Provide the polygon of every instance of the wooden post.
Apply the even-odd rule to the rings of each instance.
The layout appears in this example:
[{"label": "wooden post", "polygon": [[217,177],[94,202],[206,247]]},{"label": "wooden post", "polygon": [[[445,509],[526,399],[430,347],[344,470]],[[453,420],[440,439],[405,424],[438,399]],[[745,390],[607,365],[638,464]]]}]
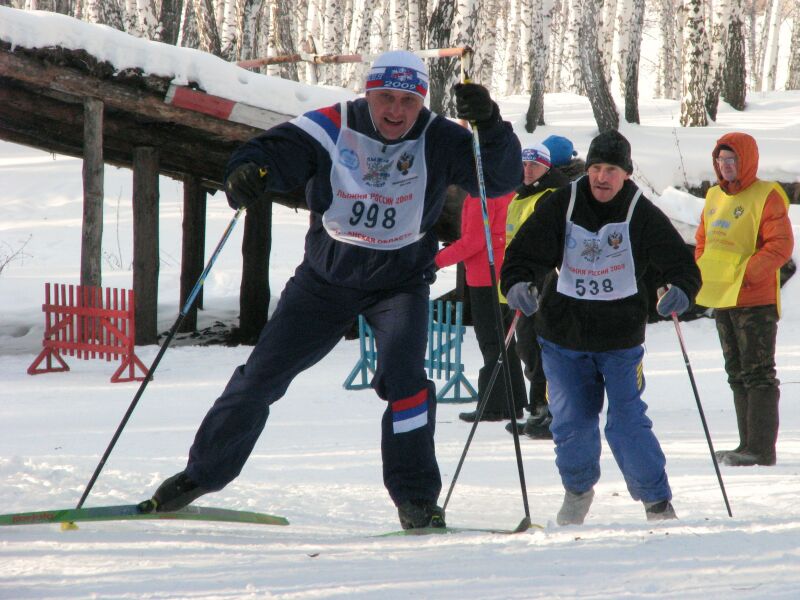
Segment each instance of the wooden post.
[{"label": "wooden post", "polygon": [[133,287],[135,295],[135,307],[136,345],[154,344],[158,342],[157,315],[159,260],[159,237],[158,214],[159,188],[159,166],[158,151],[151,147],[136,147],[133,152]]},{"label": "wooden post", "polygon": [[104,105],[100,100],[93,98],[85,98],[84,103],[83,175],[83,211],[81,257],[80,285],[101,287],[101,268],[104,188],[103,135],[103,117]]},{"label": "wooden post", "polygon": [[[182,250],[180,288],[180,308],[184,306],[187,300],[204,268],[205,225],[207,194],[197,177],[187,176],[184,180],[182,235]],[[194,332],[197,327],[197,309],[202,308],[203,292],[201,288],[193,305],[187,313],[178,331],[183,332]]]},{"label": "wooden post", "polygon": [[237,339],[243,343],[255,343],[263,327],[267,321],[270,296],[269,277],[269,260],[271,248],[271,231],[272,203],[268,195],[249,205],[245,214],[245,222],[242,246],[243,262],[243,270],[240,291],[240,325]]}]

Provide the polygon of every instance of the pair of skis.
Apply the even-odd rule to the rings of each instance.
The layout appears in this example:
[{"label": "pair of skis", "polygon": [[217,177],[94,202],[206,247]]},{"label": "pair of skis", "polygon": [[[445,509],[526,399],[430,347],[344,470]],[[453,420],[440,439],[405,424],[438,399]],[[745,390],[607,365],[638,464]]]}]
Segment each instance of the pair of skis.
[{"label": "pair of skis", "polygon": [[[63,529],[74,528],[74,522],[146,520],[174,520],[216,522],[247,524],[287,526],[290,522],[284,517],[264,513],[190,505],[180,510],[172,512],[142,512],[137,504],[97,507],[60,509],[45,511],[23,512],[0,515],[0,526],[30,525],[39,524],[62,524]],[[454,527],[409,529],[380,534],[376,537],[415,535],[450,534],[468,532],[499,534],[512,534],[524,532],[531,528],[538,528],[542,526],[522,524],[514,529]]]}]

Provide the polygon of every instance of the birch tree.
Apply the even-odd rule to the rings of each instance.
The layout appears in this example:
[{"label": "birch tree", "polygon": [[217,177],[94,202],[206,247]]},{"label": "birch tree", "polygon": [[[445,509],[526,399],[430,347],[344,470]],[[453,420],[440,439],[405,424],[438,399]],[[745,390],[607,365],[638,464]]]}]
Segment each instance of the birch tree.
[{"label": "birch tree", "polygon": [[[340,54],[341,42],[343,38],[343,13],[344,4],[342,0],[326,0],[322,28],[322,54]],[[319,82],[323,84],[338,85],[340,82],[340,76],[341,68],[336,64],[328,64],[319,68]]]},{"label": "birch tree", "polygon": [[730,13],[728,31],[728,50],[723,71],[721,94],[724,100],[733,108],[737,110],[744,110],[746,94],[746,47],[744,13],[744,0],[730,0]]},{"label": "birch tree", "polygon": [[141,33],[138,26],[138,18],[136,4],[136,0],[124,0],[124,4],[122,6],[122,14],[124,29],[128,33],[137,37],[140,37]]},{"label": "birch tree", "polygon": [[[565,34],[566,39],[564,47],[563,61],[558,57],[554,57],[563,65],[561,71],[563,91],[579,94],[583,93],[582,71],[583,69],[582,54],[581,50],[589,43],[586,38],[581,37],[581,28],[584,2],[595,8],[600,8],[602,3],[595,0],[564,0],[564,7],[568,10]],[[585,31],[597,41],[597,30],[591,32]],[[598,47],[596,43],[591,46],[593,53],[598,54]],[[594,16],[590,20],[596,24]]]},{"label": "birch tree", "polygon": [[227,60],[232,60],[237,56],[238,34],[240,33],[237,22],[244,9],[237,0],[217,0],[217,5],[216,14],[221,13],[221,19],[217,19],[217,25],[220,37],[220,55]]},{"label": "birch tree", "polygon": [[551,49],[548,64],[548,74],[546,84],[546,89],[555,93],[563,91],[561,76],[561,70],[564,53],[564,49],[567,17],[568,15],[568,0],[555,0],[552,10],[551,30],[553,43],[551,45]]},{"label": "birch tree", "polygon": [[186,0],[183,4],[181,11],[181,15],[176,44],[177,46],[195,48],[199,47],[199,40],[193,3],[189,0]]},{"label": "birch tree", "polygon": [[[452,47],[474,46],[474,36],[478,13],[479,3],[475,0],[456,0],[455,17],[449,40],[444,45]],[[454,85],[460,82],[461,78],[460,61],[456,59],[440,59],[434,62],[448,62],[451,68],[449,81],[445,82],[445,97],[448,101],[444,105],[446,115],[455,116],[456,112],[455,105],[455,98],[452,92]]]},{"label": "birch tree", "polygon": [[[317,53],[322,47],[320,36],[322,28],[322,22],[320,8],[321,4],[321,0],[308,0],[307,11],[305,22],[306,24],[304,33],[301,44],[301,49],[309,53]],[[305,78],[306,82],[313,84],[317,83],[318,72],[315,64],[306,62]]]},{"label": "birch tree", "polygon": [[762,21],[762,25],[760,29],[757,27],[758,19],[758,15],[754,1],[751,8],[751,21],[752,37],[756,40],[753,55],[751,77],[752,85],[754,90],[761,91],[764,81],[765,67],[765,63],[768,51],[769,36],[770,30],[769,24],[772,20],[774,0],[766,0],[764,6],[765,10]]},{"label": "birch tree", "polygon": [[585,0],[579,25],[581,78],[591,105],[595,120],[601,133],[606,131],[619,129],[619,116],[609,89],[606,73],[607,66],[604,62],[598,47],[598,32],[599,28],[598,17],[602,15],[602,0]]},{"label": "birch tree", "polygon": [[[612,63],[612,58],[614,55],[614,42],[615,38],[618,4],[618,0],[606,0],[604,4],[602,20],[602,27],[599,38],[599,46],[606,62],[610,67]],[[610,85],[613,78],[611,67],[607,71],[607,78]],[[623,11],[620,9],[620,18],[622,18]]]},{"label": "birch tree", "polygon": [[[781,22],[782,24],[780,0],[772,0],[772,17],[769,23],[769,42],[767,50],[765,51],[766,65],[766,80],[765,91],[774,91],[776,84],[780,32]],[[764,26],[767,26],[765,21]]]},{"label": "birch tree", "polygon": [[91,0],[87,0],[84,12],[87,21],[92,23],[103,24],[121,31],[125,31],[122,12],[118,1]]},{"label": "birch tree", "polygon": [[389,0],[390,22],[390,49],[400,49],[405,47],[405,40],[407,29],[407,22],[406,3],[402,0]]},{"label": "birch tree", "polygon": [[[348,34],[348,52],[354,54],[366,54],[369,48],[369,36],[367,32],[371,29],[372,18],[377,0],[356,0],[353,9],[353,15]],[[343,67],[343,82],[345,86],[357,92],[362,91],[368,65],[364,63],[349,63]]]},{"label": "birch tree", "polygon": [[540,39],[532,36],[532,23],[533,15],[532,0],[519,0],[520,5],[519,18],[518,71],[519,78],[515,88],[515,93],[530,93],[530,88],[532,77],[533,59],[534,47],[540,43]]},{"label": "birch tree", "polygon": [[194,5],[196,23],[200,50],[220,56],[221,52],[221,45],[215,15],[215,11],[212,0],[192,0]]},{"label": "birch tree", "polygon": [[[234,15],[235,29],[233,38],[234,42],[230,50],[230,60],[238,61],[257,57],[258,53],[256,35],[259,16],[262,12],[263,0],[238,0]],[[291,43],[291,30],[282,32],[285,37],[288,33],[288,42]],[[289,17],[288,11],[285,16]],[[271,19],[270,24],[274,26]]]},{"label": "birch tree", "polygon": [[139,34],[146,39],[155,40],[160,39],[161,35],[161,26],[159,21],[156,16],[155,7],[152,0],[136,0],[135,5],[137,16]]},{"label": "birch tree", "polygon": [[621,88],[625,99],[625,120],[630,123],[639,123],[638,98],[639,63],[640,57],[645,5],[644,0],[626,0],[622,5],[623,9],[620,13],[619,42],[619,68]]},{"label": "birch tree", "polygon": [[705,98],[708,57],[705,23],[704,5],[702,0],[686,0],[684,5],[686,9],[686,16],[684,34],[684,74],[682,94],[680,124],[685,127],[706,126],[708,122],[705,107]]},{"label": "birch tree", "polygon": [[[444,47],[449,44],[450,29],[455,17],[455,0],[433,0],[431,15],[429,19],[427,35],[429,47],[434,48]],[[430,108],[434,112],[444,115],[444,111],[450,102],[450,91],[447,87],[451,80],[454,68],[451,60],[432,60],[429,68],[430,78],[429,92],[430,96]]]},{"label": "birch tree", "polygon": [[177,41],[182,10],[183,0],[162,0],[158,18],[160,26],[157,40],[165,43],[174,45]]},{"label": "birch tree", "polygon": [[549,28],[554,3],[548,2],[548,6],[541,0],[534,0],[531,4],[532,13],[531,20],[531,38],[539,42],[534,43],[531,62],[530,99],[526,117],[525,130],[531,134],[538,125],[544,125],[544,97],[546,81],[547,65],[550,41]]},{"label": "birch tree", "polygon": [[705,103],[708,116],[712,121],[716,121],[722,79],[723,67],[726,59],[728,42],[728,30],[730,19],[730,0],[715,0],[713,8],[713,15],[711,21],[711,51]]},{"label": "birch tree", "polygon": [[516,69],[518,56],[520,48],[519,40],[520,26],[520,0],[508,0],[507,26],[505,39],[504,58],[501,72],[503,76],[500,82],[500,86],[498,91],[500,95],[509,95],[514,93],[517,79]]},{"label": "birch tree", "polygon": [[792,15],[793,19],[793,24],[790,51],[790,59],[787,80],[785,87],[786,90],[795,90],[800,89],[800,2],[796,2],[794,6]]},{"label": "birch tree", "polygon": [[497,37],[501,0],[484,0],[482,14],[478,20],[475,36],[476,43],[474,48],[473,65],[474,80],[488,86],[492,85],[495,57],[497,46]]},{"label": "birch tree", "polygon": [[[292,21],[291,0],[270,0],[269,4],[270,26],[269,34],[273,39],[274,52],[278,55],[291,55],[297,52],[294,34],[295,29]],[[294,63],[282,63],[275,74],[284,78],[295,81],[299,81],[298,65]]]},{"label": "birch tree", "polygon": [[407,42],[409,50],[417,50],[422,49],[423,40],[421,33],[423,29],[421,21],[421,16],[420,3],[426,0],[407,0],[408,10],[407,23],[408,37]]}]

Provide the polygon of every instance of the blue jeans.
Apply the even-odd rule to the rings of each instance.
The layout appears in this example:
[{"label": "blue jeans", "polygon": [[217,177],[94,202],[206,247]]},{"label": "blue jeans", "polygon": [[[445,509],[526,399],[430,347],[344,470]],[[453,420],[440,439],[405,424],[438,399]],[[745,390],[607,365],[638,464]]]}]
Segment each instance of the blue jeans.
[{"label": "blue jeans", "polygon": [[646,415],[647,406],[641,398],[645,383],[642,367],[643,347],[639,346],[627,349],[602,352],[585,352],[566,349],[540,337],[544,370],[548,383],[549,404],[553,419],[550,428],[554,437],[557,466],[565,489],[575,493],[583,493],[592,488],[600,478],[601,441],[599,427],[599,416],[604,404],[604,395],[609,396],[605,436],[633,499],[648,502],[672,499],[665,467],[666,459],[652,430],[652,422]]}]

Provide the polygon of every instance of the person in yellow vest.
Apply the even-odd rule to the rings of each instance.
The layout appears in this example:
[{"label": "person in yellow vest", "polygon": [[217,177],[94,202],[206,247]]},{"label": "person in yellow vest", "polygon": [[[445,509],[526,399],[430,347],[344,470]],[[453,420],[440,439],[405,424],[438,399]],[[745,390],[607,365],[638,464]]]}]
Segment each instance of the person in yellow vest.
[{"label": "person in yellow vest", "polygon": [[729,383],[732,390],[740,440],[737,449],[715,453],[719,462],[731,466],[772,465],[776,464],[776,445],[779,423],[779,381],[776,377],[775,348],[780,307],[779,270],[790,258],[793,248],[793,235],[788,213],[789,199],[778,183],[757,179],[758,149],[755,139],[746,133],[734,132],[720,137],[712,153],[713,165],[720,184],[709,189],[696,237],[695,257],[702,275],[702,287],[696,299],[697,304],[713,308]]},{"label": "person in yellow vest", "polygon": [[[572,142],[566,137],[551,135],[540,143],[526,146],[522,149],[523,172],[523,184],[516,189],[516,194],[509,205],[506,220],[506,249],[510,244],[517,231],[533,212],[537,203],[557,189],[568,184],[571,180],[560,170],[570,165],[576,155]],[[541,350],[536,338],[533,319],[522,314],[516,329],[516,351],[525,366],[524,373],[530,384],[528,410],[530,414],[525,423],[516,423],[519,432],[533,439],[553,439],[549,427],[552,418],[546,401],[546,381],[541,363]],[[512,432],[513,422],[506,426],[507,431]],[[505,303],[505,296],[500,298]]]}]

